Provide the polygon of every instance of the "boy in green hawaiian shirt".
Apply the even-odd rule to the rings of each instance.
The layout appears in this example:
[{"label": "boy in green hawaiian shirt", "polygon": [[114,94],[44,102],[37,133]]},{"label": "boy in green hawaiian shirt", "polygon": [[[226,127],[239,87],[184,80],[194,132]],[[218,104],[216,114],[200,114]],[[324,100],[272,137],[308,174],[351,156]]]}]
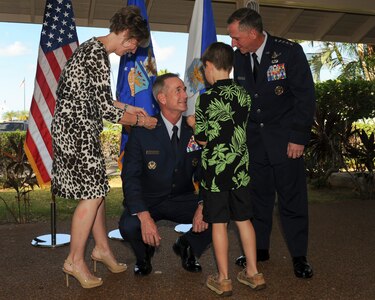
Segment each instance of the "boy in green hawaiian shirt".
[{"label": "boy in green hawaiian shirt", "polygon": [[190,124],[195,127],[195,138],[204,148],[202,154],[202,163],[203,171],[201,185],[201,191],[203,202],[203,213],[205,222],[212,223],[212,237],[215,255],[218,268],[218,274],[209,276],[205,285],[218,294],[226,296],[232,295],[232,283],[228,276],[228,246],[227,225],[230,220],[234,220],[239,230],[242,246],[247,259],[247,267],[236,276],[240,282],[249,286],[254,289],[260,289],[265,287],[264,274],[258,273],[256,262],[256,244],[254,228],[250,220],[252,216],[252,210],[249,193],[249,155],[246,143],[246,131],[251,102],[250,97],[245,90],[229,78],[233,63],[234,55],[231,46],[218,42],[210,45],[202,56],[205,77],[211,87],[197,99],[195,118],[190,118]]}]

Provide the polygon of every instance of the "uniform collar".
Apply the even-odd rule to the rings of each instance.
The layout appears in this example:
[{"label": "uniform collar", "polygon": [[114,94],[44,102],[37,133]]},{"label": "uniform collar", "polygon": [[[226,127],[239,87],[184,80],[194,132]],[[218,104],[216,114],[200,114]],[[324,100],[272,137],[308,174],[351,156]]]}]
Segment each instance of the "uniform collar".
[{"label": "uniform collar", "polygon": [[[255,51],[257,52],[255,52],[258,58],[258,61],[260,64],[261,60],[268,37],[268,35],[266,31],[263,31],[263,33],[265,37],[263,42],[260,47]],[[251,56],[253,52],[250,52],[250,54]]]},{"label": "uniform collar", "polygon": [[[176,124],[172,124],[172,123],[167,120],[162,113],[161,111],[160,113],[161,117],[164,122],[164,123],[166,127],[170,138],[171,138],[173,133],[172,129],[174,125],[175,125],[180,129],[181,129],[182,117],[182,115]],[[178,130],[178,137],[180,137],[181,130]]]}]

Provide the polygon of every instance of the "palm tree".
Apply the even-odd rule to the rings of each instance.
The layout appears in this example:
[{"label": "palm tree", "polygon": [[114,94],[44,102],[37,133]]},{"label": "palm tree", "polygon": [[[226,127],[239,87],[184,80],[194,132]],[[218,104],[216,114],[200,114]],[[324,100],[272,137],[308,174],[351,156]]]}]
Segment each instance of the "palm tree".
[{"label": "palm tree", "polygon": [[[373,45],[346,43],[328,42],[319,42],[319,49],[316,53],[312,54],[309,60],[315,81],[320,82],[320,72],[323,66],[327,67],[331,70],[337,68],[341,71],[339,77],[352,79],[357,78],[361,78],[368,81],[375,79],[375,49]],[[310,42],[313,47],[315,42]]]},{"label": "palm tree", "polygon": [[162,69],[158,71],[157,74],[159,76],[164,74],[169,73],[168,69]]},{"label": "palm tree", "polygon": [[6,121],[10,121],[16,118],[17,114],[17,112],[13,111],[8,111],[3,114],[3,119]]},{"label": "palm tree", "polygon": [[23,111],[19,111],[15,112],[17,113],[17,118],[20,120],[24,120],[24,121],[28,120],[29,115],[29,111],[25,110]]}]

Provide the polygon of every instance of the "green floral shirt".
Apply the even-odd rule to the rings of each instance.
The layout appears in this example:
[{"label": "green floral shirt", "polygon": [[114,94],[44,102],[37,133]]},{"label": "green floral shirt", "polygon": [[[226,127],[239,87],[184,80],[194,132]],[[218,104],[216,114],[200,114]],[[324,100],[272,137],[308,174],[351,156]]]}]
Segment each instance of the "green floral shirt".
[{"label": "green floral shirt", "polygon": [[230,79],[218,81],[208,90],[197,99],[195,116],[196,118],[195,139],[199,141],[206,141],[207,143],[202,152],[202,163],[203,171],[201,185],[204,189],[213,192],[227,191],[248,186],[250,179],[248,171],[249,165],[249,155],[246,143],[246,131],[251,102],[250,95],[240,86]]}]

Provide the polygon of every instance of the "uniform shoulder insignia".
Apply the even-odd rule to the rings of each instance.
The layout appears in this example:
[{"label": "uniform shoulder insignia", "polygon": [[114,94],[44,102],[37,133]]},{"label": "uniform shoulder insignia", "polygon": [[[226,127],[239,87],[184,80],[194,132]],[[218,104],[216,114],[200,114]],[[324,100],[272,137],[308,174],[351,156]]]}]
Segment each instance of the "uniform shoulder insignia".
[{"label": "uniform shoulder insignia", "polygon": [[275,43],[277,43],[281,45],[289,46],[290,47],[294,45],[295,43],[286,39],[280,38],[276,38],[274,39]]}]

